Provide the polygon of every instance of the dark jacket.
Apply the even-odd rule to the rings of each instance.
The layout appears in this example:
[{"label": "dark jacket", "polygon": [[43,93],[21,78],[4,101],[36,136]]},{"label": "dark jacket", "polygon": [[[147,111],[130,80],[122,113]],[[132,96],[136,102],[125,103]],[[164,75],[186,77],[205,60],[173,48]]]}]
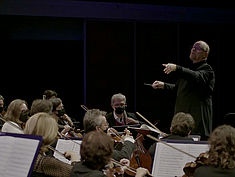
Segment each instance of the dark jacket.
[{"label": "dark jacket", "polygon": [[[118,126],[118,123],[117,125],[114,117],[113,112],[111,112],[106,115],[107,122],[108,122],[110,127],[117,126]],[[127,117],[134,118],[132,119],[138,120],[135,114],[134,113],[126,112],[127,113]]]},{"label": "dark jacket", "polygon": [[202,166],[200,167],[195,170],[194,177],[234,177],[235,175],[235,168],[231,169],[223,169],[219,167],[206,166]]},{"label": "dark jacket", "polygon": [[197,63],[193,64],[190,69],[182,67],[177,65],[176,73],[178,79],[176,83],[177,84],[173,84],[165,83],[164,88],[168,90],[175,90],[176,92],[175,114],[181,112],[190,113],[193,117],[195,121],[195,127],[193,131],[192,129],[192,134],[198,134],[204,137],[204,136],[208,137],[212,130],[212,112],[213,114],[212,105],[212,94],[215,82],[215,77],[214,72],[211,66],[204,60],[204,61]]},{"label": "dark jacket", "polygon": [[72,169],[71,176],[69,177],[107,177],[103,172],[98,170],[94,170],[89,168],[81,162],[77,163],[76,163]]},{"label": "dark jacket", "polygon": [[136,147],[136,144],[133,143],[129,141],[124,141],[124,143],[120,149],[121,150],[118,150],[114,149],[112,156],[112,158],[118,161],[119,161],[123,158],[129,159],[130,161],[131,157],[131,156]]}]

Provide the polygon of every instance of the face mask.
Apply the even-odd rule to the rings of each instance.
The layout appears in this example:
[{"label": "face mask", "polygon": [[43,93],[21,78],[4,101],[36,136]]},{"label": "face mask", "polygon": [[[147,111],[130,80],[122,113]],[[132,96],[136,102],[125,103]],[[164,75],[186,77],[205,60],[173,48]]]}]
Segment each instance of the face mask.
[{"label": "face mask", "polygon": [[0,107],[0,113],[2,113],[3,109],[4,111],[3,107]]},{"label": "face mask", "polygon": [[20,116],[19,120],[23,122],[26,122],[28,120],[29,116],[29,111],[24,111],[26,112],[22,112],[20,115]]},{"label": "face mask", "polygon": [[58,112],[57,116],[60,117],[64,115],[65,113],[65,109],[60,109],[62,110],[57,110]]},{"label": "face mask", "polygon": [[125,108],[126,107],[117,107],[116,109],[115,107],[115,112],[118,114],[122,114],[124,112]]}]

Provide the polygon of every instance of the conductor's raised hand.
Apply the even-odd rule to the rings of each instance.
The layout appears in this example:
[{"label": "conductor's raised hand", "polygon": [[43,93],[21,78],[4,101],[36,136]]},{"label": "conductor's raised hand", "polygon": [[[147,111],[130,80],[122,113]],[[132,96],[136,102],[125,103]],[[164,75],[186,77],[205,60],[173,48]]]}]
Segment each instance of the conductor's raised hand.
[{"label": "conductor's raised hand", "polygon": [[169,64],[161,64],[165,67],[163,71],[166,73],[164,74],[168,74],[171,73],[171,72],[176,70],[176,65],[171,63],[167,63]]}]

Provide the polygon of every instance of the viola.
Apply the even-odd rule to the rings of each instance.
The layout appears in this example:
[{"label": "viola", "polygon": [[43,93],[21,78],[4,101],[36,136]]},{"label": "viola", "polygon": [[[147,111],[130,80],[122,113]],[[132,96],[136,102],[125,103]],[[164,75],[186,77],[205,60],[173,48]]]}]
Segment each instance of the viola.
[{"label": "viola", "polygon": [[181,177],[192,177],[194,173],[197,168],[203,165],[205,165],[208,160],[209,155],[208,154],[206,151],[205,153],[201,153],[196,159],[194,162],[190,162],[186,163],[184,168],[183,169],[183,170],[185,174]]}]

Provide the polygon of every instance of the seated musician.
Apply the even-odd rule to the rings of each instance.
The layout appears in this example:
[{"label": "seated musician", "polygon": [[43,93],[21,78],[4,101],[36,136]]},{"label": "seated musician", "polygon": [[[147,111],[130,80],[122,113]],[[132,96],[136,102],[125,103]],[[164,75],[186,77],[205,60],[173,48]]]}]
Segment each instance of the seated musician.
[{"label": "seated musician", "polygon": [[234,177],[235,175],[235,128],[229,125],[221,125],[214,129],[209,138],[210,150],[209,148],[208,157],[206,161],[205,161],[203,166],[198,167],[195,171],[193,176],[196,177]]},{"label": "seated musician", "polygon": [[[98,109],[89,109],[85,114],[83,120],[83,125],[85,133],[96,130],[99,131],[103,131],[101,132],[107,131],[109,127],[105,117],[106,113],[107,112],[101,111]],[[126,135],[122,137],[123,141],[124,141],[121,148],[117,150],[117,149],[113,151],[112,158],[113,158],[118,161],[124,158],[128,159],[130,160],[132,153],[135,149],[136,146],[134,142],[136,142],[135,141],[131,135],[127,133]]]},{"label": "seated musician", "polygon": [[113,112],[108,113],[106,116],[108,122],[110,127],[116,126],[127,125],[135,124],[139,124],[139,122],[135,114],[126,111],[127,104],[126,103],[126,98],[124,94],[118,93],[119,94],[114,94],[111,99],[111,106],[113,110]]},{"label": "seated musician", "polygon": [[31,105],[30,111],[30,115],[32,116],[37,113],[42,112],[49,113],[47,114],[52,114],[52,110],[53,106],[51,102],[51,101],[44,99],[37,99],[33,100],[33,101]]},{"label": "seated musician", "polygon": [[[170,135],[167,136],[161,139],[168,139],[181,140],[185,140],[192,141],[194,140],[190,137],[187,136],[190,135],[191,131],[193,128],[195,123],[193,118],[190,114],[181,112],[175,114],[171,122],[170,133],[171,131]],[[155,151],[156,147],[156,143],[158,142],[155,142],[150,146],[149,151],[152,158],[153,160],[154,158]]]},{"label": "seated musician", "polygon": [[31,177],[40,177],[44,176],[51,177],[70,177],[72,167],[73,164],[78,161],[78,154],[74,152],[70,151],[69,151],[65,153],[65,157],[70,157],[72,165],[70,165],[59,160],[53,157],[49,157],[44,153],[48,151],[48,146],[54,142],[56,138],[58,130],[58,126],[56,120],[50,115],[48,113],[40,112],[41,113],[37,113],[30,117],[25,126],[24,133],[27,134],[42,136],[43,138],[42,146],[41,146],[39,154],[36,161],[34,165],[34,169],[32,174]]},{"label": "seated musician", "polygon": [[6,114],[5,113],[4,118],[6,121],[3,125],[1,132],[16,133],[23,134],[23,131],[25,124],[29,117],[29,113],[27,101],[19,99],[16,99],[12,101],[11,102],[8,106]]},{"label": "seated musician", "polygon": [[[105,133],[101,131],[99,131],[93,130],[95,131],[90,131],[86,133],[83,139],[80,150],[81,160],[81,162],[76,163],[73,168],[71,173],[71,177],[104,177],[109,176],[107,171],[103,171],[108,164],[110,162],[113,151],[113,142],[111,138]],[[145,168],[140,168],[136,170],[136,177],[144,177],[148,172]],[[91,112],[97,112],[99,110],[91,110]],[[111,170],[112,177],[114,175]],[[89,110],[88,113],[89,115]]]},{"label": "seated musician", "polygon": [[71,118],[66,114],[62,100],[60,98],[56,97],[57,98],[51,98],[50,101],[52,102],[53,106],[52,112],[54,117],[55,117],[58,123],[59,128],[59,132],[63,135],[69,137],[77,137],[77,134],[75,132],[75,127]]}]

